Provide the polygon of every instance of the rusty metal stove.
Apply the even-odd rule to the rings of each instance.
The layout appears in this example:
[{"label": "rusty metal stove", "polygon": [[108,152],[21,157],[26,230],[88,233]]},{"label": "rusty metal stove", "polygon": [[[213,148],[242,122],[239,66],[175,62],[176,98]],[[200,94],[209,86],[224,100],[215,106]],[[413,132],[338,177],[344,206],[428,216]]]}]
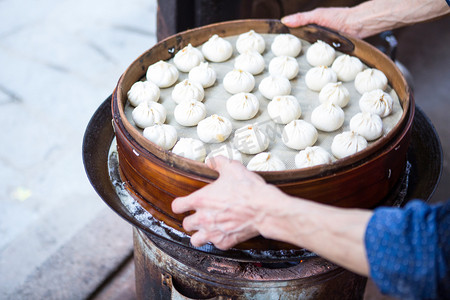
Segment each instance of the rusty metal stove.
[{"label": "rusty metal stove", "polygon": [[[114,134],[111,124],[111,99],[109,98],[98,108],[87,127],[83,142],[83,159],[89,180],[102,199],[119,215],[134,226],[135,259],[137,295],[140,299],[325,299],[362,299],[366,279],[343,269],[303,249],[296,251],[268,251],[264,252],[236,250],[222,251],[210,245],[194,248],[189,242],[189,238],[155,220],[136,203],[130,202],[132,198],[124,192],[118,173],[117,161],[111,151]],[[412,139],[408,154],[408,166],[402,179],[398,184],[397,189],[384,204],[399,206],[414,198],[429,199],[439,181],[442,165],[442,152],[439,140],[431,123],[418,107],[416,113],[412,134]]]},{"label": "rusty metal stove", "polygon": [[229,258],[218,257],[188,249],[151,236],[134,228],[135,259],[137,295],[139,299],[288,299],[362,299],[366,282],[366,278],[357,275],[341,268],[319,257],[314,256],[297,261],[277,262],[244,262]]}]

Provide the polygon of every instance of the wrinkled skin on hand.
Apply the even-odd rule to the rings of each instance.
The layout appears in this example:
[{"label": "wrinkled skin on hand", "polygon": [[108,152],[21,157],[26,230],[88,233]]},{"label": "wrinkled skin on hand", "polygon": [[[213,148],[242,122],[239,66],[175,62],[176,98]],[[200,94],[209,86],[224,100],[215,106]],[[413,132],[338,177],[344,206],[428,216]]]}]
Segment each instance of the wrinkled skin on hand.
[{"label": "wrinkled skin on hand", "polygon": [[358,37],[365,37],[360,35],[361,28],[352,27],[347,25],[347,20],[349,17],[349,8],[345,7],[341,7],[337,8],[317,8],[311,11],[301,12],[284,17],[281,21],[288,27],[298,27],[303,26],[309,24],[315,24],[339,31],[345,32],[353,36]]},{"label": "wrinkled skin on hand", "polygon": [[219,177],[216,181],[193,193],[188,196],[175,199],[172,204],[172,208],[175,213],[182,213],[193,210],[196,212],[183,220],[183,228],[188,231],[196,231],[191,237],[191,243],[197,247],[212,242],[217,248],[225,250],[241,242],[260,234],[258,226],[264,218],[266,211],[276,204],[277,200],[283,198],[283,194],[273,186],[268,184],[258,175],[247,170],[241,163],[219,156],[207,162],[208,166],[219,172]]}]

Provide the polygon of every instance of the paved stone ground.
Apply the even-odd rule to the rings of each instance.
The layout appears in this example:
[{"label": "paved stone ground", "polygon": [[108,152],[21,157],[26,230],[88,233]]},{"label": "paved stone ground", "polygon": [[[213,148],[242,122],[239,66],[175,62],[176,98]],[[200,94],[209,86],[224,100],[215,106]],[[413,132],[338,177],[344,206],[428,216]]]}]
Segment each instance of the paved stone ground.
[{"label": "paved stone ground", "polygon": [[[131,255],[132,248],[130,227],[106,207],[96,194],[86,178],[81,158],[81,144],[86,125],[95,110],[112,91],[120,75],[135,58],[155,43],[156,1],[140,0],[62,0],[22,1],[0,0],[0,240],[0,299],[79,299],[89,297],[109,274],[116,270],[110,269]],[[448,125],[448,113],[450,109],[448,90],[450,59],[448,48],[450,44],[450,18],[419,25],[400,31],[399,58],[414,75],[416,100],[435,124],[444,147],[444,175],[433,201],[445,200],[450,194],[449,180],[450,131]],[[69,266],[73,272],[62,273]]]},{"label": "paved stone ground", "polygon": [[[85,244],[87,239],[98,238],[98,230],[92,226],[100,216],[110,227],[104,233],[116,226],[119,237],[126,230],[126,245],[121,245],[122,250],[114,250],[117,261],[131,252],[131,229],[101,201],[87,180],[82,162],[81,147],[84,131],[89,120],[96,109],[113,90],[120,75],[133,60],[156,42],[156,1],[140,0],[63,0],[23,1],[1,0],[0,6],[0,146],[0,300],[18,290],[22,290],[28,281],[39,277],[39,268],[52,261],[57,271],[58,254],[65,246],[75,260],[83,260],[76,254],[92,256],[85,248],[77,250],[74,242],[81,231],[86,233],[78,238]],[[103,264],[106,271],[108,262],[97,261],[88,262],[72,262],[76,271],[87,273],[90,266]],[[83,298],[83,294],[68,294],[66,298]],[[108,252],[103,239],[96,239],[105,247],[103,251]],[[80,273],[65,277],[76,280]]]}]

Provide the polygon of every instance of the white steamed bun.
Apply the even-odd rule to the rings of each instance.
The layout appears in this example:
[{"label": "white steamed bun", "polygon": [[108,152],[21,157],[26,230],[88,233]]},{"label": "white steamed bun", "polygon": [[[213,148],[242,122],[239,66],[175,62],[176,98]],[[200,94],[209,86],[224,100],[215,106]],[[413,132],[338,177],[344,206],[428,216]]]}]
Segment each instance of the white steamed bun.
[{"label": "white steamed bun", "polygon": [[136,125],[141,128],[145,128],[153,125],[156,123],[164,123],[166,118],[166,110],[163,105],[156,102],[143,102],[133,109],[132,114],[132,118]]},{"label": "white steamed bun", "polygon": [[354,80],[357,74],[363,70],[364,66],[360,60],[356,57],[345,54],[344,55],[338,56],[335,60],[332,65],[332,69],[334,70],[337,75],[338,80],[346,82]]},{"label": "white steamed bun", "polygon": [[373,114],[368,112],[358,113],[351,118],[350,123],[350,130],[354,131],[364,137],[367,141],[371,141],[377,139],[382,135],[383,129],[383,123],[381,118],[377,114]]},{"label": "white steamed bun", "polygon": [[280,34],[275,37],[275,38],[271,46],[271,49],[275,56],[285,56],[296,57],[300,54],[302,47],[301,41],[295,36],[291,34]]},{"label": "white steamed bun", "polygon": [[229,144],[227,143],[228,144],[224,144],[221,146],[212,150],[207,156],[205,160],[205,162],[209,160],[213,160],[215,157],[220,156],[224,156],[224,157],[229,159],[230,160],[234,160],[238,161],[242,163],[242,157],[241,152],[236,149]]},{"label": "white steamed bun", "polygon": [[269,140],[268,136],[263,133],[256,125],[248,125],[240,128],[235,131],[233,142],[235,147],[241,152],[247,154],[254,154],[259,153],[267,149],[269,145]]},{"label": "white steamed bun", "polygon": [[393,107],[393,99],[388,93],[384,92],[380,89],[376,89],[369,92],[365,92],[362,96],[359,101],[359,105],[362,112],[370,112],[378,115],[383,118],[391,114]]},{"label": "white steamed bun", "polygon": [[345,117],[344,112],[339,106],[334,104],[330,102],[325,102],[320,105],[313,110],[311,116],[311,123],[318,129],[326,132],[330,132],[334,131],[338,129],[343,125]]},{"label": "white steamed bun", "polygon": [[328,164],[332,162],[332,157],[330,153],[323,148],[319,146],[315,146],[311,147],[307,147],[299,152],[295,157],[295,164],[297,168],[305,168],[323,164]]},{"label": "white steamed bun", "polygon": [[183,126],[194,126],[198,124],[201,120],[205,118],[206,114],[206,106],[202,103],[194,99],[184,101],[177,105],[174,110],[174,115],[176,122]]},{"label": "white steamed bun", "polygon": [[301,115],[302,111],[299,103],[296,97],[291,95],[285,95],[281,96],[277,96],[272,99],[267,106],[267,111],[272,120],[276,123],[281,124],[286,124],[294,120],[298,119]]},{"label": "white steamed bun", "polygon": [[256,155],[251,159],[247,165],[247,169],[251,170],[252,171],[281,171],[286,169],[286,167],[284,163],[281,159],[274,155],[269,152],[263,152]]},{"label": "white steamed bun", "polygon": [[231,43],[215,34],[207,41],[203,44],[202,49],[203,54],[206,59],[213,62],[223,62],[227,60],[232,56],[233,50]]},{"label": "white steamed bun", "polygon": [[316,142],[318,137],[318,133],[315,127],[309,123],[303,120],[293,120],[284,127],[282,134],[282,140],[285,145],[290,148],[298,150],[304,149],[309,146],[311,146]]},{"label": "white steamed bun", "polygon": [[171,96],[172,100],[176,103],[178,104],[184,101],[194,99],[198,101],[203,101],[204,97],[204,90],[201,84],[196,82],[193,82],[187,79],[186,79],[175,85],[175,86],[172,91]]},{"label": "white steamed bun", "polygon": [[172,150],[173,153],[180,156],[201,162],[203,162],[206,156],[206,149],[203,143],[199,140],[191,138],[181,138],[175,145]]},{"label": "white steamed bun", "polygon": [[146,73],[146,79],[152,82],[161,88],[166,88],[172,86],[177,80],[179,76],[179,73],[176,67],[173,65],[161,60],[149,66]]},{"label": "white steamed bun", "polygon": [[259,101],[255,95],[250,93],[239,93],[232,96],[228,99],[226,103],[226,107],[227,111],[232,118],[236,120],[248,120],[254,117],[257,113],[259,109]]},{"label": "white steamed bun", "polygon": [[193,68],[189,71],[189,76],[188,74],[189,81],[194,82],[201,84],[203,88],[207,88],[212,86],[215,83],[217,75],[215,70],[209,66],[210,65],[206,62],[202,62],[197,66]]},{"label": "white steamed bun", "polygon": [[147,101],[151,101],[158,102],[160,95],[160,90],[157,85],[150,81],[139,81],[134,83],[130,89],[127,93],[128,99],[131,105],[135,107],[141,103]]},{"label": "white steamed bun", "polygon": [[280,76],[269,75],[269,76],[263,79],[260,83],[258,87],[260,92],[265,98],[270,99],[274,98],[276,96],[282,95],[286,95],[290,94],[291,90],[291,85],[288,79],[284,77]]},{"label": "white steamed bun", "polygon": [[346,131],[342,133],[335,136],[332,143],[331,148],[333,155],[337,158],[343,158],[354,154],[366,148],[368,144],[365,138],[355,132],[351,131]]},{"label": "white steamed bun", "polygon": [[252,50],[248,50],[236,57],[234,65],[234,68],[243,70],[255,75],[259,74],[264,71],[265,66],[265,62],[264,59],[260,53],[256,51]]},{"label": "white steamed bun", "polygon": [[240,35],[239,36],[236,42],[236,48],[238,52],[242,54],[243,53],[248,50],[253,50],[258,52],[262,54],[264,52],[265,48],[265,43],[264,38],[253,30],[251,30],[247,32]]},{"label": "white steamed bun", "polygon": [[355,87],[360,94],[371,91],[377,89],[385,90],[387,86],[388,82],[387,78],[383,72],[377,69],[370,68],[361,72],[356,75],[354,83]]},{"label": "white steamed bun", "polygon": [[332,69],[325,66],[317,66],[319,67],[315,67],[308,70],[305,76],[305,82],[308,88],[314,91],[320,92],[323,87],[327,84],[331,82],[336,82],[337,78],[336,74]]},{"label": "white steamed bun", "polygon": [[189,72],[193,67],[197,66],[202,62],[204,61],[204,58],[201,52],[201,51],[194,47],[189,43],[188,45],[176,53],[173,59],[173,61],[176,67],[182,72]]},{"label": "white steamed bun", "polygon": [[321,89],[321,90],[319,94],[319,101],[322,103],[326,102],[330,102],[343,108],[344,107],[348,104],[350,99],[350,95],[348,90],[341,82],[333,83],[335,82],[331,82],[327,84]]},{"label": "white steamed bun", "polygon": [[320,66],[330,66],[333,62],[335,58],[335,49],[326,43],[320,40],[317,41],[308,48],[306,55],[307,62],[311,65],[315,67]]},{"label": "white steamed bun", "polygon": [[177,140],[177,131],[173,126],[165,124],[156,123],[154,126],[147,127],[143,130],[143,136],[152,142],[156,144],[166,150],[171,149],[175,144]]},{"label": "white steamed bun", "polygon": [[299,71],[299,65],[296,59],[292,57],[288,56],[277,56],[272,59],[269,64],[269,73],[272,75],[285,77],[290,80],[296,77]]},{"label": "white steamed bun", "polygon": [[242,92],[246,92],[248,93],[252,91],[255,85],[255,80],[252,74],[246,71],[238,69],[234,69],[226,74],[223,80],[223,85],[226,91],[232,94],[236,94]]},{"label": "white steamed bun", "polygon": [[227,118],[223,117],[214,114],[202,120],[198,123],[197,128],[197,134],[200,139],[201,140],[206,143],[220,143],[224,141],[228,138],[231,133],[232,129],[232,124]]}]

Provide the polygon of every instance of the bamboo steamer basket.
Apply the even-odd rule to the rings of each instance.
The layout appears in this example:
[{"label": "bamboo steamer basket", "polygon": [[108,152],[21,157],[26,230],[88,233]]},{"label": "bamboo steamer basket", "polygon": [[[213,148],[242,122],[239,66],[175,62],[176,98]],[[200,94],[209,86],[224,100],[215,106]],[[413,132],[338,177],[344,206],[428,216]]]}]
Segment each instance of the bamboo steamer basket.
[{"label": "bamboo steamer basket", "polygon": [[[127,98],[127,92],[134,83],[144,77],[148,66],[160,60],[167,60],[190,42],[194,47],[203,44],[215,33],[223,37],[241,34],[252,29],[259,33],[290,33],[311,43],[319,39],[325,41],[341,52],[358,57],[367,65],[385,72],[391,86],[397,93],[403,112],[400,120],[388,134],[354,155],[338,160],[331,164],[292,170],[269,172],[257,172],[269,183],[275,185],[287,194],[341,207],[373,208],[381,203],[394,188],[405,169],[407,148],[409,144],[414,113],[414,100],[405,79],[398,68],[388,57],[366,42],[317,26],[311,25],[293,29],[288,28],[276,20],[240,20],[214,24],[179,33],[158,43],[139,57],[131,64],[120,78],[112,98],[112,115],[117,144],[121,177],[129,193],[147,210],[157,219],[178,230],[185,232],[182,227],[182,220],[187,214],[174,214],[171,209],[171,202],[175,197],[187,195],[215,180],[219,174],[208,168],[205,164],[184,158],[165,150],[146,139],[142,135],[126,118],[124,108]],[[251,249],[263,249],[270,244],[270,249],[285,249],[290,247],[283,243],[257,238],[238,245],[238,248]]]}]

